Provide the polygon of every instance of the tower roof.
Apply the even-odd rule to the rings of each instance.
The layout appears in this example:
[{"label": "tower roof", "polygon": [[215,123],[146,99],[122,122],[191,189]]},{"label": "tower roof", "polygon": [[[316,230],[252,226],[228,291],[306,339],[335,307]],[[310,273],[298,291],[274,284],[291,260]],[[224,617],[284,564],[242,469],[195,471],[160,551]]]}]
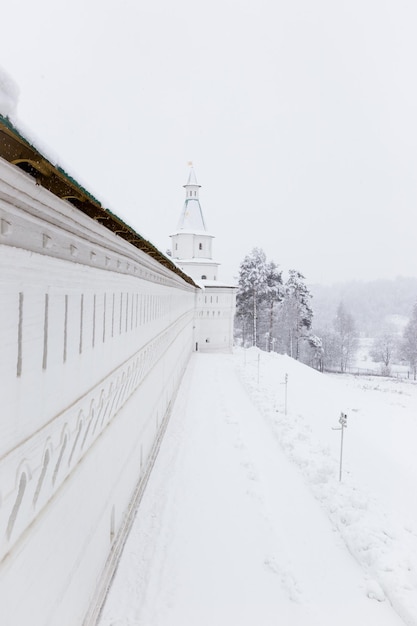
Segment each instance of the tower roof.
[{"label": "tower roof", "polygon": [[187,183],[183,186],[186,190],[186,197],[180,217],[177,227],[177,231],[198,232],[206,232],[207,230],[203,215],[202,209],[199,200],[198,188],[202,186],[198,184],[193,167],[191,166]]},{"label": "tower roof", "polygon": [[188,180],[185,186],[184,184],[184,186],[185,188],[190,185],[195,186],[201,187],[202,186],[198,184],[194,170],[194,169],[191,165]]},{"label": "tower roof", "polygon": [[199,200],[198,199],[186,198],[177,227],[178,231],[196,232],[207,231]]}]

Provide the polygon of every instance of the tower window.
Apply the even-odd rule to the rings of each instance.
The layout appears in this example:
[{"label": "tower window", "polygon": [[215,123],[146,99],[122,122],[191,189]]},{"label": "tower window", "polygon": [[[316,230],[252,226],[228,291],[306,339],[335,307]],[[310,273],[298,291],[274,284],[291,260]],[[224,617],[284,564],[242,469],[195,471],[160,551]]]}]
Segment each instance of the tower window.
[{"label": "tower window", "polygon": [[202,243],[199,243],[199,250],[202,250],[203,248]]},{"label": "tower window", "polygon": [[201,279],[205,280],[203,279],[207,279],[207,276],[206,275],[202,275],[201,278]]}]

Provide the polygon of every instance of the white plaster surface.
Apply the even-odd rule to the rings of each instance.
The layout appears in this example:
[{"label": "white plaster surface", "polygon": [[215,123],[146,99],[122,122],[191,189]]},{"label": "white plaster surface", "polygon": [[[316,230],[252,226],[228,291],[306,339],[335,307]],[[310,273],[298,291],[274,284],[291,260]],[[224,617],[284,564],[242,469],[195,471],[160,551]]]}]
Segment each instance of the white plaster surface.
[{"label": "white plaster surface", "polygon": [[191,352],[195,338],[194,320],[196,289],[157,262],[35,184],[29,176],[0,160],[0,373],[2,400],[0,427],[0,594],[0,624],[10,626],[74,626],[82,623],[136,487],[145,470],[146,464]]}]

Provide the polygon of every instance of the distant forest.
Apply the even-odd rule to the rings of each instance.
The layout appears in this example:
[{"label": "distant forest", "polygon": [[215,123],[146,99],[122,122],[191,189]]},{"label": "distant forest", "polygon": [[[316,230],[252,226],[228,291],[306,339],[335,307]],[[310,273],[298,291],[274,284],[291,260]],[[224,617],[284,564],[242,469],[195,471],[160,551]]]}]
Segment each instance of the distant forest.
[{"label": "distant forest", "polygon": [[400,322],[406,323],[410,317],[413,306],[417,300],[417,278],[398,277],[391,280],[384,279],[367,282],[355,281],[335,284],[330,286],[318,285],[309,285],[309,289],[312,295],[312,307],[314,311],[314,328],[332,328],[339,302],[343,302],[346,308],[354,318],[356,329],[363,337],[376,337],[388,322],[395,323],[395,317]]}]

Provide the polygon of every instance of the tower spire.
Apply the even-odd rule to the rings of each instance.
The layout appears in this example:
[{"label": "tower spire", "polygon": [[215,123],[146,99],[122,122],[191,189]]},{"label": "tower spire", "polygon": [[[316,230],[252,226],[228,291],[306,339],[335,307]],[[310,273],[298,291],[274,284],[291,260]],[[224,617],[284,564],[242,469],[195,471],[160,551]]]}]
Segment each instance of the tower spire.
[{"label": "tower spire", "polygon": [[190,167],[188,180],[186,184],[185,186],[184,184],[185,189],[188,186],[195,186],[199,188],[202,186],[198,184],[193,166],[193,163],[190,161],[188,164]]},{"label": "tower spire", "polygon": [[213,281],[217,279],[217,269],[219,264],[212,259],[212,245],[213,235],[208,232],[199,200],[199,185],[191,163],[187,182],[184,186],[186,193],[185,200],[176,231],[171,235],[172,241],[172,256],[183,270],[196,280]]},{"label": "tower spire", "polygon": [[184,230],[192,232],[205,232],[207,230],[199,199],[199,190],[201,186],[198,184],[194,169],[190,161],[190,169],[187,183],[184,186],[186,193],[185,201],[177,228],[180,231]]}]

